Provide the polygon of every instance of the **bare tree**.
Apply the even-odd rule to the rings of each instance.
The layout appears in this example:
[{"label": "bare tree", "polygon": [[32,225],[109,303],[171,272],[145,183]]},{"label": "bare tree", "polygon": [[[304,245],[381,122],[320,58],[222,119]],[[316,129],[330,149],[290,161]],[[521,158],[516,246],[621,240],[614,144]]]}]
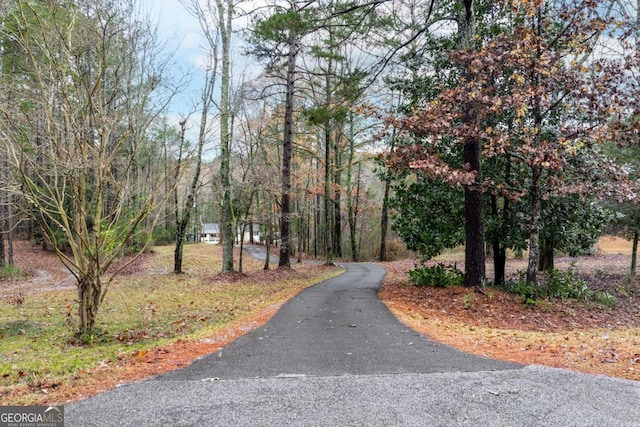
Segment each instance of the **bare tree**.
[{"label": "bare tree", "polygon": [[233,264],[233,247],[235,238],[231,188],[230,167],[232,131],[231,123],[232,111],[230,98],[231,78],[231,40],[233,26],[232,21],[234,10],[233,0],[209,0],[202,2],[195,0],[186,0],[182,3],[190,13],[198,19],[203,35],[207,41],[209,53],[213,61],[211,82],[207,81],[206,85],[213,85],[213,80],[218,72],[220,76],[220,94],[215,104],[219,111],[220,128],[220,184],[222,192],[221,215],[221,230],[223,250],[222,272],[230,272],[234,270]]},{"label": "bare tree", "polygon": [[135,256],[147,247],[163,194],[163,174],[143,173],[144,163],[139,161],[153,146],[146,140],[146,131],[150,123],[164,107],[169,98],[157,96],[165,64],[157,62],[160,57],[153,30],[136,12],[134,1],[115,2],[98,0],[62,7],[54,0],[44,0],[36,6],[24,0],[17,0],[16,7],[6,19],[13,24],[4,29],[12,45],[11,54],[20,56],[21,98],[2,108],[2,130],[10,165],[16,171],[21,183],[20,194],[26,201],[46,240],[77,280],[79,311],[78,336],[84,336],[95,327],[98,310],[114,277],[127,263],[121,258],[125,249]]}]

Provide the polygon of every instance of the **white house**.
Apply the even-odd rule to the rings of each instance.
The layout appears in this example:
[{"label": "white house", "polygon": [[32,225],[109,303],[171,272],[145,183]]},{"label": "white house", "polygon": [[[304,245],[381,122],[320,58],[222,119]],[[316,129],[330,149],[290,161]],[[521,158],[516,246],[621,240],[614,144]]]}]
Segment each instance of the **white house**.
[{"label": "white house", "polygon": [[[218,223],[203,223],[201,227],[200,241],[206,243],[219,244],[220,242],[221,231]],[[238,244],[242,238],[243,243],[247,243],[251,242],[251,233],[253,233],[253,243],[262,243],[262,235],[260,231],[260,224],[253,224],[251,227],[248,223],[244,228],[244,234],[242,231],[242,227],[238,227],[236,238]]]},{"label": "white house", "polygon": [[219,224],[215,223],[204,223],[202,225],[200,239],[201,242],[216,244],[220,244],[220,231]]}]

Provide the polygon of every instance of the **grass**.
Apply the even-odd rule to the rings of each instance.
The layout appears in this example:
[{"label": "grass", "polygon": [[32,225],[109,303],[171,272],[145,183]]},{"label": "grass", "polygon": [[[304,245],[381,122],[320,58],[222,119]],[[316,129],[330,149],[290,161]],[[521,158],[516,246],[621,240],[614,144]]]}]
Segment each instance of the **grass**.
[{"label": "grass", "polygon": [[30,391],[37,393],[57,387],[74,377],[105,365],[113,364],[134,354],[144,354],[155,348],[171,344],[179,340],[194,340],[209,336],[229,324],[291,297],[302,289],[339,273],[337,269],[329,270],[305,270],[304,266],[292,273],[264,278],[261,262],[244,258],[244,270],[249,274],[234,281],[210,280],[219,270],[219,246],[197,244],[185,247],[185,264],[188,274],[177,276],[169,272],[172,265],[173,247],[158,247],[145,272],[120,277],[112,286],[98,314],[96,333],[80,344],[74,338],[77,305],[75,291],[59,291],[27,295],[20,304],[4,301],[0,301],[0,396],[5,403],[28,404],[35,400]]},{"label": "grass", "polygon": [[15,266],[11,265],[6,265],[8,266],[0,267],[0,279],[11,279],[16,278],[22,275],[22,273],[21,269]]}]

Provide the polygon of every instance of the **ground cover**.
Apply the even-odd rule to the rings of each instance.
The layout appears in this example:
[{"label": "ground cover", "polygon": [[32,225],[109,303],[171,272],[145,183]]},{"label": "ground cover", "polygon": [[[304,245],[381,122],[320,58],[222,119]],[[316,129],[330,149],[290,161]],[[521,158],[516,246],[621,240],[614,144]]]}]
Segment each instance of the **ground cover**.
[{"label": "ground cover", "polygon": [[[101,331],[85,343],[74,342],[75,290],[73,281],[54,255],[26,242],[17,242],[16,261],[24,275],[0,281],[0,401],[4,404],[62,404],[81,399],[125,383],[155,375],[190,364],[196,357],[213,352],[266,322],[285,301],[305,287],[339,273],[339,269],[303,264],[295,265],[291,271],[262,270],[263,263],[244,257],[245,274],[216,275],[220,264],[220,248],[215,245],[188,245],[185,254],[186,275],[175,276],[171,272],[173,247],[160,247],[133,264],[113,286],[99,315]],[[575,258],[559,258],[557,265],[560,269],[572,268],[595,289],[609,291],[617,296],[617,305],[605,306],[596,302],[544,301],[535,305],[524,305],[518,296],[487,287],[482,293],[459,287],[446,289],[418,288],[408,283],[406,272],[415,265],[413,259],[383,264],[389,272],[379,295],[401,321],[439,341],[475,354],[527,364],[532,363],[636,380],[640,380],[640,288],[626,276],[630,261],[628,243],[617,239],[603,239],[594,256]],[[457,251],[443,255],[438,261],[462,265],[463,255]],[[525,261],[511,259],[508,273],[515,278],[525,267]]]},{"label": "ground cover", "polygon": [[177,276],[172,273],[173,247],[159,247],[133,264],[113,285],[98,315],[98,331],[82,343],[75,340],[76,295],[73,281],[54,255],[26,242],[16,242],[16,265],[23,266],[24,275],[0,282],[0,401],[4,404],[60,404],[80,399],[125,383],[185,366],[199,356],[213,352],[263,323],[288,299],[306,287],[340,273],[340,269],[300,264],[287,271],[263,271],[263,263],[246,257],[243,261],[244,274],[215,275],[220,269],[220,248],[215,245],[186,245],[184,265],[187,273]]},{"label": "ground cover", "polygon": [[[559,300],[541,301],[534,305],[525,305],[519,296],[488,287],[482,292],[460,287],[444,288],[416,287],[409,283],[406,272],[414,267],[415,261],[409,260],[383,264],[389,272],[379,296],[402,322],[440,342],[445,343],[470,353],[525,364],[536,364],[569,369],[576,371],[630,379],[640,380],[640,286],[628,277],[630,262],[630,244],[622,239],[608,237],[600,240],[594,255],[576,258],[564,257],[557,260],[556,268],[565,270],[570,268],[594,290],[607,292],[616,297],[616,304],[611,306],[592,301]],[[526,269],[526,260],[511,259],[508,263],[508,274],[514,280]],[[437,262],[455,263],[462,268],[463,255],[458,252],[444,254]]]}]

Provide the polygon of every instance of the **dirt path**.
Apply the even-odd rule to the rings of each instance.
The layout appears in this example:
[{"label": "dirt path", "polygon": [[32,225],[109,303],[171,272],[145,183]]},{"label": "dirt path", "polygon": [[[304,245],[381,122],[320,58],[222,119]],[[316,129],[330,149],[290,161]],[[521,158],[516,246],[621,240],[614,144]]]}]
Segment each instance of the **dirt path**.
[{"label": "dirt path", "polygon": [[55,253],[48,251],[43,251],[41,246],[25,241],[14,241],[13,245],[14,257],[14,265],[22,271],[22,276],[0,282],[0,298],[13,298],[41,292],[75,288],[75,279],[61,262]]}]

